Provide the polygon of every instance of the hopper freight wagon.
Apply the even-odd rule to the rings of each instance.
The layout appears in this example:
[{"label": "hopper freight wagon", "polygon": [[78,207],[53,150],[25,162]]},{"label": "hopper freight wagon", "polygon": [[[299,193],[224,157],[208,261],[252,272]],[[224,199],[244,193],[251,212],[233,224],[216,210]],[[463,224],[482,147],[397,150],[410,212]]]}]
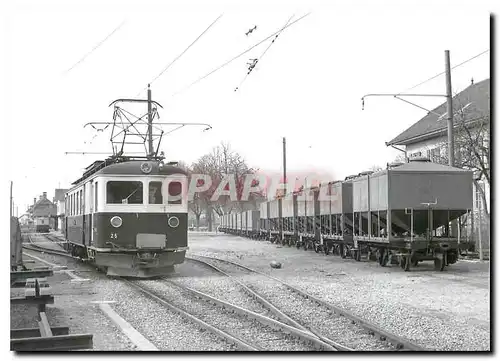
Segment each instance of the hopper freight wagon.
[{"label": "hopper freight wagon", "polygon": [[458,230],[452,231],[452,224],[472,209],[472,172],[443,165],[416,160],[412,162],[395,166],[374,174],[361,174],[358,178],[353,180],[353,218],[355,247],[359,250],[355,256],[359,260],[362,248],[367,255],[376,253],[380,265],[384,266],[392,259],[396,258],[402,268],[406,270],[424,260],[434,260],[435,268],[442,270],[446,265],[455,263],[458,258]]},{"label": "hopper freight wagon", "polygon": [[359,262],[361,258],[376,259],[382,266],[397,262],[405,271],[425,260],[433,260],[436,269],[442,270],[447,265],[455,263],[458,257],[459,234],[452,226],[460,217],[470,212],[472,205],[472,172],[417,159],[406,164],[394,164],[377,173],[365,172],[347,178],[343,181],[332,182],[260,204],[260,236],[271,241],[321,252],[353,258]]}]

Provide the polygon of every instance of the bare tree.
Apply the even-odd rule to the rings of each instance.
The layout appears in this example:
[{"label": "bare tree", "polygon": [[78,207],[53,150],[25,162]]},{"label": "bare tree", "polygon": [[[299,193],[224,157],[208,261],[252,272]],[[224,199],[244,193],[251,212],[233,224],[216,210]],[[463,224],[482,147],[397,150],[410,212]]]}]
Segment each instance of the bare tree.
[{"label": "bare tree", "polygon": [[370,167],[369,170],[374,172],[374,173],[382,170],[383,169],[382,167],[377,165],[374,165]]},{"label": "bare tree", "polygon": [[406,153],[399,153],[395,158],[393,161],[393,163],[406,163],[407,158],[406,157]]},{"label": "bare tree", "polygon": [[[246,175],[255,173],[253,169],[249,168],[242,156],[236,152],[232,150],[228,143],[222,143],[218,146],[213,148],[212,152],[205,155],[191,166],[193,173],[203,174],[211,177],[212,183],[209,189],[198,195],[199,199],[199,203],[205,210],[207,217],[209,232],[212,228],[212,217],[214,210],[219,216],[230,213],[235,208],[242,210],[242,206],[241,199]],[[233,202],[228,195],[221,195],[217,200],[213,201],[211,199],[226,174],[234,175],[236,187],[237,201]],[[255,203],[256,199],[261,198],[261,194],[250,193],[249,201]],[[225,190],[229,190],[229,185],[226,185]],[[251,185],[257,185],[255,182]]]}]

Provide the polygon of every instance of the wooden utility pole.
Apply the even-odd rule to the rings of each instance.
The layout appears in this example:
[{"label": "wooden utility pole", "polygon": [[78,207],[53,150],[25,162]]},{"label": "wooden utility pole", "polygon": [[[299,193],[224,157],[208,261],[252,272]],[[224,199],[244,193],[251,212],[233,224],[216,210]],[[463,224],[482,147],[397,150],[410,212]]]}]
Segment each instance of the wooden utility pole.
[{"label": "wooden utility pole", "polygon": [[284,194],[282,195],[286,196],[287,190],[286,171],[286,139],[287,138],[283,137],[283,174],[284,190]]},{"label": "wooden utility pole", "polygon": [[150,84],[148,84],[148,88],[147,92],[148,96],[148,139],[149,153],[149,157],[153,157],[154,152],[153,148],[152,129],[152,123],[153,121],[152,116],[152,112],[151,93]]},{"label": "wooden utility pole", "polygon": [[454,148],[453,125],[453,114],[452,93],[451,78],[450,57],[449,50],[445,50],[445,62],[446,84],[447,111],[448,139],[448,150],[449,166],[454,167]]},{"label": "wooden utility pole", "polygon": [[11,181],[10,190],[10,217],[9,222],[13,215],[13,194],[12,196],[13,192],[13,181]]}]

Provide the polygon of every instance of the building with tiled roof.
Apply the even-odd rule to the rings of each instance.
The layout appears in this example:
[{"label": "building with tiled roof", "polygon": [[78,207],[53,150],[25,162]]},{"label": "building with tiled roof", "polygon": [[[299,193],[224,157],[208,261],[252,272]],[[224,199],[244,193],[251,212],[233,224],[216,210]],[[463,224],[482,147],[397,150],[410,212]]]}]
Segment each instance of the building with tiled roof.
[{"label": "building with tiled roof", "polygon": [[47,192],[43,192],[43,194],[39,196],[39,199],[34,198],[34,204],[29,207],[28,212],[33,220],[39,217],[49,217],[51,227],[54,228],[55,226],[55,221],[57,210],[56,205],[47,198]]},{"label": "building with tiled roof", "polygon": [[[421,145],[426,141],[444,137],[447,142],[447,104],[444,102],[424,117],[390,141],[386,145],[405,145],[407,153],[410,153]],[[470,122],[476,121],[490,115],[490,78],[477,83],[472,84],[454,97],[453,98],[454,118],[455,127],[458,127],[457,118],[459,117],[461,121]]]}]

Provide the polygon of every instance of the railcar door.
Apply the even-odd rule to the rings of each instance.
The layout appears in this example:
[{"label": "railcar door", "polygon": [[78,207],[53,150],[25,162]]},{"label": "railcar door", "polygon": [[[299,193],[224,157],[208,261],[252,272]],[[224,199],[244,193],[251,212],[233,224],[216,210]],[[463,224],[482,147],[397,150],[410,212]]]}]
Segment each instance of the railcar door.
[{"label": "railcar door", "polygon": [[85,193],[86,188],[86,184],[84,184],[81,191],[80,192],[80,214],[82,214],[82,245],[84,245],[85,247],[86,241],[86,234],[87,234],[86,230],[87,222],[86,218],[85,199],[86,191]]},{"label": "railcar door", "polygon": [[94,237],[93,224],[94,213],[97,212],[97,208],[98,202],[97,203],[98,191],[98,182],[93,183],[95,182],[92,181],[90,186],[89,207],[90,211],[89,218],[89,245],[92,245],[94,241]]}]

